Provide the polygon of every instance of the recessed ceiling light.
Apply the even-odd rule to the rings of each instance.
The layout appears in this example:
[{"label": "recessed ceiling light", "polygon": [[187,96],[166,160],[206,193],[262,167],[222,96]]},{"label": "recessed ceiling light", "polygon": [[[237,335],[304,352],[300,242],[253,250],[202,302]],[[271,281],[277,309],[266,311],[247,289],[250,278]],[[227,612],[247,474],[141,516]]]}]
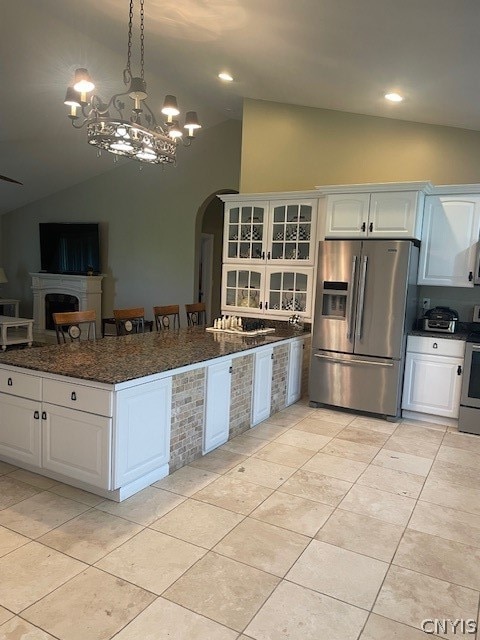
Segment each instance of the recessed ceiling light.
[{"label": "recessed ceiling light", "polygon": [[222,72],[218,74],[218,77],[222,80],[226,82],[231,82],[233,81],[233,77],[228,73],[226,72]]},{"label": "recessed ceiling light", "polygon": [[404,98],[399,94],[395,92],[393,92],[385,94],[384,98],[392,102],[399,102],[403,101]]}]

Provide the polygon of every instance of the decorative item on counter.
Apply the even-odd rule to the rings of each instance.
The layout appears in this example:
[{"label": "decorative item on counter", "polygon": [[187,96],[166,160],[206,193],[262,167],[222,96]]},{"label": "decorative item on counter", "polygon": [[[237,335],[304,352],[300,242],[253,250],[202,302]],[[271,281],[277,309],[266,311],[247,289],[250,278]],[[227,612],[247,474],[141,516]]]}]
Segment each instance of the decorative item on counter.
[{"label": "decorative item on counter", "polygon": [[242,319],[241,317],[233,316],[224,316],[214,320],[213,327],[207,327],[205,331],[214,332],[224,332],[232,334],[241,334],[248,337],[254,335],[272,333],[276,332],[274,328],[266,327],[264,320],[248,319]]},{"label": "decorative item on counter", "polygon": [[293,314],[293,315],[289,317],[288,321],[291,326],[296,330],[300,330],[303,331],[304,327],[304,323],[301,317],[297,314]]}]

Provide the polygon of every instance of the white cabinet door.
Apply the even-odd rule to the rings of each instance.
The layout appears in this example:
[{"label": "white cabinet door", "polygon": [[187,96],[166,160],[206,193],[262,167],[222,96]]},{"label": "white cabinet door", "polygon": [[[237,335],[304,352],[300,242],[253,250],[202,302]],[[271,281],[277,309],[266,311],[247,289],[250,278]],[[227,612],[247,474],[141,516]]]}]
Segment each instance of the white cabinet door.
[{"label": "white cabinet door", "polygon": [[203,452],[206,453],[226,442],[227,442],[229,434],[230,412],[231,372],[231,360],[211,365],[206,368],[206,388],[204,436],[204,441]]},{"label": "white cabinet door", "polygon": [[480,222],[480,196],[426,196],[422,240],[419,263],[418,284],[442,286],[473,287],[473,274],[475,267],[475,260],[476,244],[479,238]]},{"label": "white cabinet door", "polygon": [[369,219],[367,232],[369,238],[392,238],[399,239],[420,238],[421,228],[421,219],[417,213],[423,202],[423,195],[418,192],[407,192],[388,192],[372,193],[370,199]]},{"label": "white cabinet door", "polygon": [[294,313],[306,318],[310,318],[312,314],[312,297],[314,274],[313,268],[309,268],[267,267],[266,270],[264,302],[263,307],[269,315],[283,317],[286,319]]},{"label": "white cabinet door", "polygon": [[225,208],[224,243],[223,262],[242,262],[249,264],[264,263],[266,259],[266,251],[268,232],[268,202],[260,202],[229,203]]},{"label": "white cabinet door", "polygon": [[42,467],[104,489],[111,489],[111,455],[112,419],[97,415],[45,403],[42,406]]},{"label": "white cabinet door", "polygon": [[369,211],[370,194],[336,194],[327,196],[326,223],[325,238],[345,238],[366,237],[367,233],[367,226]]},{"label": "white cabinet door", "polygon": [[402,409],[446,417],[458,418],[461,388],[463,359],[458,358],[429,355],[407,352],[405,374]]},{"label": "white cabinet door", "polygon": [[41,402],[0,393],[0,455],[7,457],[11,460],[38,466],[41,464]]},{"label": "white cabinet door", "polygon": [[304,343],[300,339],[290,343],[289,356],[286,406],[290,405],[300,399],[301,395],[302,372],[303,354]]},{"label": "white cabinet door", "polygon": [[265,266],[257,269],[252,267],[250,268],[246,265],[233,265],[227,264],[223,266],[222,277],[222,300],[221,305],[223,313],[252,316],[260,316],[264,314],[264,290]]},{"label": "white cabinet door", "polygon": [[274,201],[270,203],[269,220],[269,234],[267,256],[267,262],[274,263],[308,265],[313,265],[315,261],[316,241],[317,200],[287,200],[285,201]]},{"label": "white cabinet door", "polygon": [[255,355],[254,376],[252,406],[252,427],[270,416],[271,404],[272,377],[273,365],[273,347],[260,350]]},{"label": "white cabinet door", "polygon": [[117,392],[116,411],[117,421],[116,438],[114,449],[114,489],[125,485],[164,465],[168,465],[170,454],[170,438],[172,383],[171,377],[159,380]]}]

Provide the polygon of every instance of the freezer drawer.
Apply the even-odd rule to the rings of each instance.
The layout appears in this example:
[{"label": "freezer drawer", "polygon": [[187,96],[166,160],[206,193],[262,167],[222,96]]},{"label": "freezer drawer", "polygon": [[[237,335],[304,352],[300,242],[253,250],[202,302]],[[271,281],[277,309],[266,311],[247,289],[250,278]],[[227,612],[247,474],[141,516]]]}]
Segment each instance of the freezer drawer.
[{"label": "freezer drawer", "polygon": [[327,352],[316,350],[312,356],[309,387],[311,401],[355,410],[394,416],[398,416],[400,412],[401,384],[403,366],[401,361]]}]

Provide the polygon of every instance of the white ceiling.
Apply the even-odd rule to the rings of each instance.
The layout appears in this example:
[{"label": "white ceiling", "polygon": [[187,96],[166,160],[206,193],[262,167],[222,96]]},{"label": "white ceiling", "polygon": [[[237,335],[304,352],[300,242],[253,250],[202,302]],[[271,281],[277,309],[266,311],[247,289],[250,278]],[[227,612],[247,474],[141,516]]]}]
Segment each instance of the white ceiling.
[{"label": "white ceiling", "polygon": [[[246,97],[468,128],[480,130],[480,0],[145,0],[146,20],[146,73],[150,106],[159,114],[164,94],[174,93],[182,109],[196,109],[206,128],[231,117],[241,118],[242,97]],[[85,131],[75,131],[68,121],[63,99],[75,67],[86,66],[95,80],[99,94],[106,97],[123,89],[122,72],[125,65],[128,0],[2,0],[0,34],[2,65],[0,104],[0,174],[24,181],[24,187],[0,181],[0,214],[112,169],[110,153],[96,159],[94,150],[85,143]],[[382,99],[386,91],[395,89],[405,95],[405,101],[397,106]],[[233,84],[223,85],[215,75],[225,67],[236,77]]]}]

